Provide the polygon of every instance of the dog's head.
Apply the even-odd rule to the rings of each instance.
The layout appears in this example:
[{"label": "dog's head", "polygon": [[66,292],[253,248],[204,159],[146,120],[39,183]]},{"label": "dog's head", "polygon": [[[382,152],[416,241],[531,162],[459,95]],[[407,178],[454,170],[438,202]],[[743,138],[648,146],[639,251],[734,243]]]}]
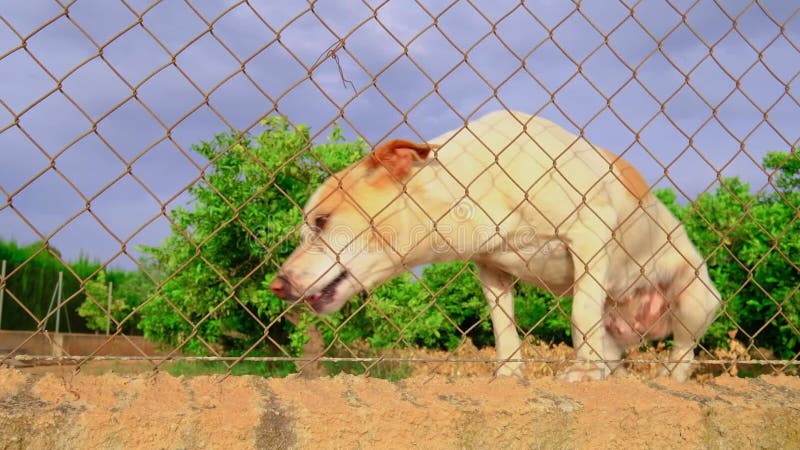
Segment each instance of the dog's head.
[{"label": "dog's head", "polygon": [[278,297],[291,301],[303,300],[318,313],[331,313],[340,309],[349,298],[358,292],[376,285],[403,271],[412,249],[407,235],[396,232],[413,226],[419,215],[405,198],[405,182],[417,162],[424,161],[434,146],[403,140],[392,140],[376,148],[370,155],[326,180],[310,198],[304,210],[305,221],[301,226],[301,243],[284,263],[270,287]]}]

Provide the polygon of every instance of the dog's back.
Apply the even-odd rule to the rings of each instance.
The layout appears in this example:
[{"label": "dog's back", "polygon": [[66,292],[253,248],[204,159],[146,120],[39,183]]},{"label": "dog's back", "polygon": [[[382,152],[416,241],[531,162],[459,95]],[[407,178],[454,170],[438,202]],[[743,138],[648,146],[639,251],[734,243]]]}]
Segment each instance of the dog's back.
[{"label": "dog's back", "polygon": [[[546,119],[518,112],[498,111],[486,115],[462,128],[435,138],[430,142],[441,146],[435,156],[446,175],[438,174],[448,180],[453,203],[466,196],[479,205],[490,225],[512,228],[518,226],[516,218],[534,228],[543,239],[556,239],[565,234],[573,223],[604,208],[616,212],[606,225],[617,231],[608,246],[615,269],[609,288],[620,294],[645,282],[655,284],[670,279],[686,265],[694,275],[695,269],[707,280],[703,260],[689,240],[684,229],[671,213],[653,194],[644,178],[622,158],[595,146]],[[642,269],[654,279],[646,280],[642,275]]]}]

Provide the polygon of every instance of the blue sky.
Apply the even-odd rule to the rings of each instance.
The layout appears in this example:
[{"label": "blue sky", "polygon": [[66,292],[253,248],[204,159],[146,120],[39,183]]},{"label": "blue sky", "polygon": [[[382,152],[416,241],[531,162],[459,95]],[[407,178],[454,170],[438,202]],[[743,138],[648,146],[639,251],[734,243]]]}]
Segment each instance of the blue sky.
[{"label": "blue sky", "polygon": [[[579,8],[570,1],[501,1],[319,0],[312,9],[303,1],[236,2],[167,0],[157,4],[141,1],[79,0],[67,9],[54,1],[7,0],[0,4],[0,192],[14,205],[0,204],[0,237],[27,243],[46,235],[69,261],[82,252],[116,267],[133,268],[137,244],[156,245],[170,232],[162,211],[187,203],[185,188],[196,180],[205,162],[191,151],[191,145],[230,128],[247,129],[267,114],[282,114],[295,123],[308,123],[321,141],[337,120],[350,138],[361,135],[372,145],[389,137],[432,138],[490,110],[506,107],[542,115],[572,130],[582,130],[591,142],[627,156],[653,184],[677,187],[690,198],[714,185],[715,176],[739,176],[761,189],[768,178],[757,164],[767,150],[787,150],[798,144],[800,108],[800,7],[792,1],[661,1],[622,2],[599,0],[581,2]],[[343,75],[353,84],[343,86],[339,64],[323,55],[342,38],[344,46],[336,51]],[[129,254],[118,255],[123,241]]]}]

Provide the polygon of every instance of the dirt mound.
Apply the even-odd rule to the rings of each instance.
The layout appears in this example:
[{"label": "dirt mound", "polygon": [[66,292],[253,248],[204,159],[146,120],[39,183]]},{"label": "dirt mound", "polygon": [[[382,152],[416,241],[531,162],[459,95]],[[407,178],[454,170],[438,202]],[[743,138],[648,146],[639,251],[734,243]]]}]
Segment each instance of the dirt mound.
[{"label": "dirt mound", "polygon": [[800,378],[778,375],[747,379],[723,376],[700,383],[694,381],[682,384],[663,379],[654,380],[620,377],[600,382],[567,384],[544,378],[530,380],[417,376],[398,382],[348,375],[315,379],[292,376],[286,378],[230,377],[174,377],[163,374],[124,376],[109,374],[99,376],[65,373],[31,374],[12,369],[0,370],[0,448],[493,448],[673,448],[677,447],[776,448],[800,448]]}]

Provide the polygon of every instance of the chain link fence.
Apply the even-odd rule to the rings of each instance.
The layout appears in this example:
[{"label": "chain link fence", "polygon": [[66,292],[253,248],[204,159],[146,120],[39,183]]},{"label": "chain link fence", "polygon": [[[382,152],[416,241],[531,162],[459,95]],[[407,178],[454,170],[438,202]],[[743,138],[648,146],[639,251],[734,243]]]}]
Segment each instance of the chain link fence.
[{"label": "chain link fence", "polygon": [[[32,7],[12,2],[0,6],[0,193],[0,238],[4,239],[0,283],[0,330],[25,331],[24,338],[2,342],[2,364],[69,363],[83,368],[105,360],[137,362],[151,369],[200,360],[226,372],[307,373],[366,372],[395,378],[415,371],[466,374],[496,367],[489,313],[472,264],[425,265],[359,295],[333,316],[314,316],[303,301],[289,305],[271,293],[269,283],[298,242],[304,205],[321,181],[389,139],[400,137],[423,142],[495,110],[520,110],[544,117],[633,163],[683,223],[706,261],[723,301],[720,312],[698,348],[698,363],[708,371],[794,373],[800,354],[800,246],[797,118],[800,114],[800,9],[788,2],[649,1],[590,2],[354,1],[281,4],[253,2],[43,2]],[[520,355],[527,374],[551,374],[575,359],[570,350],[570,302],[516,283],[516,330],[524,339]],[[655,370],[665,361],[668,344],[650,345],[644,340],[625,357],[635,367]],[[108,338],[92,349],[65,346],[64,331],[104,334]],[[53,352],[30,352],[34,340],[50,341]],[[111,341],[135,351],[108,352]],[[160,346],[142,349],[141,334]]]}]

